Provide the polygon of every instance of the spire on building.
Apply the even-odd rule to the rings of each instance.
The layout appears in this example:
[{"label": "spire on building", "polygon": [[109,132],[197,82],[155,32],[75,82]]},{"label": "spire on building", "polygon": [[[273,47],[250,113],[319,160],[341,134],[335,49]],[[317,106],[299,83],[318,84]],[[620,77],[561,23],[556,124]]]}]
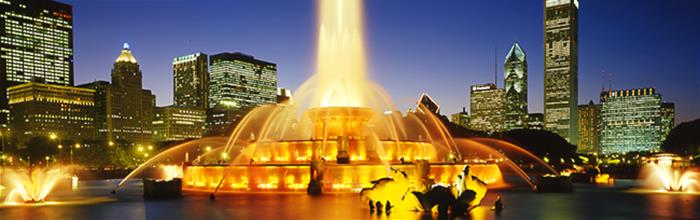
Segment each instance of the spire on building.
[{"label": "spire on building", "polygon": [[521,48],[517,42],[515,42],[512,46],[508,53],[506,57],[505,62],[506,63],[510,61],[516,60],[521,61],[525,61],[526,57],[524,50]]},{"label": "spire on building", "polygon": [[494,83],[496,86],[497,88],[497,83],[498,79],[497,78],[498,73],[497,54],[497,49],[495,46],[494,51]]}]

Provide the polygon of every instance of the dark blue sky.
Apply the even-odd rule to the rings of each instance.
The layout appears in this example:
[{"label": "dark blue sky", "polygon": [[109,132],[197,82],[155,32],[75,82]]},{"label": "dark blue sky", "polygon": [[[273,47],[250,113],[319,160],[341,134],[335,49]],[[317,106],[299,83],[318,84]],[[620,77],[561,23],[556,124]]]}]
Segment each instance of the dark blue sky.
[{"label": "dark blue sky", "polygon": [[[144,74],[144,86],[156,93],[158,105],[172,104],[172,71],[171,62],[173,57],[201,51],[210,54],[228,51],[241,51],[278,64],[279,86],[295,89],[314,71],[316,29],[315,24],[315,0],[200,1],[112,1],[62,0],[74,6],[74,39],[76,84],[101,79],[109,79],[110,69],[124,42],[129,42]],[[529,67],[529,112],[543,112],[543,0],[453,0],[449,1],[421,0],[366,0],[366,29],[371,77],[384,86],[402,112],[414,104],[421,92],[427,92],[441,104],[445,114],[453,113],[468,105],[468,88],[471,84],[492,82],[494,78],[494,48],[498,49],[498,86],[503,84],[502,62],[511,44],[517,40],[525,50]],[[700,118],[700,0],[585,0],[580,3],[579,36],[579,102],[598,101],[603,75],[612,75],[612,89],[656,87],[665,101],[676,102],[677,122]]]}]

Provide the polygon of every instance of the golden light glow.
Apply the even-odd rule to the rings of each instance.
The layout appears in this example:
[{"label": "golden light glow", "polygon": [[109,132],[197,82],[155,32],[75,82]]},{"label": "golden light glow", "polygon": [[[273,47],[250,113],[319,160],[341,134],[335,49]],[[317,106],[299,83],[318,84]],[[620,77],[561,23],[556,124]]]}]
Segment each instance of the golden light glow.
[{"label": "golden light glow", "polygon": [[614,184],[615,180],[616,179],[612,178],[609,174],[597,174],[594,180],[596,184],[606,184],[610,185]]},{"label": "golden light glow", "polygon": [[182,169],[182,167],[177,165],[160,165],[160,169],[161,175],[159,179],[169,181],[175,178],[182,178],[183,174]]},{"label": "golden light glow", "polygon": [[644,166],[642,171],[644,178],[644,185],[648,188],[664,191],[675,192],[700,192],[700,172],[689,170],[683,170],[679,168],[674,168],[669,164],[660,162],[659,164],[650,163]]},{"label": "golden light glow", "polygon": [[324,0],[318,2],[319,26],[317,52],[317,66],[315,77],[318,94],[314,102],[314,107],[344,106],[360,107],[366,106],[364,94],[367,90],[365,54],[363,30],[363,20],[362,1]]},{"label": "golden light glow", "polygon": [[[262,191],[301,191],[305,190],[310,178],[310,171],[308,164],[303,165],[272,166],[255,166],[235,165],[223,167],[207,166],[188,166],[182,175],[184,190],[211,190],[216,188],[223,175],[228,172],[219,190],[223,192]],[[386,176],[387,169],[383,166],[358,164],[350,166],[328,166],[324,180],[324,190],[331,192],[358,192],[361,188],[369,186],[371,181]],[[438,164],[430,166],[430,172],[438,183],[447,184],[455,184],[457,180],[456,176],[462,172],[464,164]],[[470,173],[487,183],[496,187],[503,183],[501,172],[497,164],[472,164]],[[407,172],[410,177],[409,184],[414,187],[419,181],[415,174],[416,168],[414,164],[392,165]]]},{"label": "golden light glow", "polygon": [[5,199],[5,203],[24,202],[43,202],[48,195],[54,188],[58,181],[66,176],[65,171],[59,168],[51,169],[39,169],[27,170],[23,169],[15,170],[7,170],[7,175],[5,179],[10,182],[8,186],[11,188]]}]

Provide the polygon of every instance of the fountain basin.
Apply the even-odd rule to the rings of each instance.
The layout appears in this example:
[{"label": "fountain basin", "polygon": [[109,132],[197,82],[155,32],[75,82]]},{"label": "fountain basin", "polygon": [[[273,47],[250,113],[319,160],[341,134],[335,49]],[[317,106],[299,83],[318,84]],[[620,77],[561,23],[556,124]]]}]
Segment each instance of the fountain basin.
[{"label": "fountain basin", "polygon": [[[225,174],[226,176],[221,185],[219,192],[306,192],[307,187],[310,180],[310,171],[309,164],[267,164],[263,165],[241,165],[221,166],[199,165],[185,167],[183,178],[184,183],[183,190],[190,191],[213,191],[217,186]],[[371,181],[387,176],[387,166],[380,164],[338,164],[330,162],[324,165],[323,186],[323,192],[359,192],[362,188],[371,186]],[[455,178],[462,170],[466,163],[432,163],[430,167],[430,176],[436,183],[451,184],[457,180]],[[490,184],[503,183],[501,172],[497,164],[470,164],[472,174]],[[391,164],[392,167],[406,171],[411,178],[409,181],[411,185],[416,186],[422,181],[419,168],[414,164],[405,163],[403,164]]]}]

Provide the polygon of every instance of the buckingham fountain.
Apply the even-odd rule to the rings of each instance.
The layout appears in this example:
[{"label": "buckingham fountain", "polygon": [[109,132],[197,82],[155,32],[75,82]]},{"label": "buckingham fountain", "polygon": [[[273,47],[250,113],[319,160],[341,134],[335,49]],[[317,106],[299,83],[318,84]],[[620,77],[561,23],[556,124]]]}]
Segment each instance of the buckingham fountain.
[{"label": "buckingham fountain", "polygon": [[[242,119],[228,138],[209,137],[175,146],[152,158],[122,181],[119,188],[130,179],[156,166],[167,167],[183,164],[180,172],[167,171],[182,180],[182,190],[187,191],[200,191],[216,193],[239,192],[306,192],[310,194],[345,192],[358,192],[373,185],[372,181],[390,176],[392,167],[407,173],[407,183],[413,187],[428,186],[436,184],[454,185],[468,164],[470,174],[492,187],[505,184],[499,167],[509,167],[529,185],[535,187],[528,175],[493,146],[518,149],[523,152],[528,153],[516,146],[503,141],[485,138],[477,139],[454,139],[441,120],[424,105],[418,104],[415,110],[401,114],[381,86],[368,79],[363,28],[362,1],[329,0],[318,2],[318,35],[316,73],[300,86],[290,103],[264,106],[253,109]],[[529,152],[532,160],[538,161],[552,173],[556,172]],[[162,166],[166,162],[173,165]]]}]

